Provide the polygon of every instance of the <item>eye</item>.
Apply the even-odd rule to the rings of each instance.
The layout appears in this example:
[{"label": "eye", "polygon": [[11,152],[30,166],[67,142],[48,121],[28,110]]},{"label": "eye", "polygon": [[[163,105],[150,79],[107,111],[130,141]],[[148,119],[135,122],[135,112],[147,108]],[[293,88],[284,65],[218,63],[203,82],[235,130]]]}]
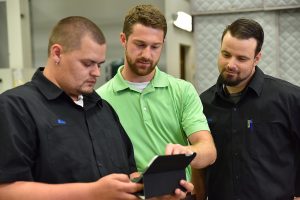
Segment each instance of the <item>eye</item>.
[{"label": "eye", "polygon": [[223,52],[222,55],[224,58],[229,58],[230,56],[230,54],[228,53]]},{"label": "eye", "polygon": [[155,45],[153,46],[150,47],[155,50],[160,48],[160,45]]},{"label": "eye", "polygon": [[135,45],[139,46],[137,47],[144,48],[146,45],[142,43],[139,43]]},{"label": "eye", "polygon": [[238,60],[242,62],[244,62],[248,60],[248,58],[244,57],[239,57]]},{"label": "eye", "polygon": [[90,67],[94,65],[96,63],[94,61],[90,60],[82,60],[81,62],[83,66],[88,67]]},{"label": "eye", "polygon": [[82,62],[84,66],[88,67],[92,65],[94,63],[90,62]]}]

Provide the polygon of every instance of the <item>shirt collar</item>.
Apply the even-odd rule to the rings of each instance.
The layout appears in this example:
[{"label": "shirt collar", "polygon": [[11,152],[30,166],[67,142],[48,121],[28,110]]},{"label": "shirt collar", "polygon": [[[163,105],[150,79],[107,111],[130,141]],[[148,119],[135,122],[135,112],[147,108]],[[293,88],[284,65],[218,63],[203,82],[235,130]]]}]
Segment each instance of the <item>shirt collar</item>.
[{"label": "shirt collar", "polygon": [[[127,89],[129,89],[129,85],[123,77],[121,73],[121,72],[124,67],[124,65],[120,67],[119,68],[117,72],[117,73],[113,79],[113,89],[115,92],[120,91]],[[155,70],[155,74],[153,78],[150,82],[149,85],[151,85],[154,87],[164,87],[168,86],[168,81],[166,77],[164,75],[163,77],[163,72],[159,70],[159,69],[156,65]]]},{"label": "shirt collar", "polygon": [[264,81],[265,75],[263,71],[257,66],[256,67],[255,72],[253,77],[251,81],[248,86],[249,88],[253,89],[254,92],[259,96],[261,95],[263,88]]},{"label": "shirt collar", "polygon": [[[49,100],[51,100],[59,98],[59,96],[63,95],[63,94],[69,97],[71,101],[72,101],[70,97],[61,89],[58,87],[44,76],[43,73],[44,67],[41,67],[37,69],[32,78],[32,81],[42,94]],[[91,94],[87,94],[83,95],[84,103],[85,101],[84,105],[96,103],[99,102],[101,106],[102,104],[101,98],[94,90]]]},{"label": "shirt collar", "polygon": [[32,81],[43,95],[49,100],[55,99],[63,93],[63,90],[62,90],[49,80],[43,75],[43,73],[44,67],[41,67],[37,69],[32,78]]}]

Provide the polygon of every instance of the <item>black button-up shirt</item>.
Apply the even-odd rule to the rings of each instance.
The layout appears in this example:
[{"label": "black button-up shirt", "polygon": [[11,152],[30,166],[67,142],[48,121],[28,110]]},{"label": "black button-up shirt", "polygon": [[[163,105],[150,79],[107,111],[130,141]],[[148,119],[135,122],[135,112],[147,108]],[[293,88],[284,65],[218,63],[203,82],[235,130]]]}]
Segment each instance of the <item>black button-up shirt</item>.
[{"label": "black button-up shirt", "polygon": [[84,95],[84,107],[75,104],[69,96],[43,76],[40,68],[34,75],[32,81],[24,85],[0,94],[0,182],[27,181],[34,181],[50,183],[87,182],[95,181],[104,176],[113,173],[122,173],[129,174],[136,171],[132,145],[119,120],[115,112],[107,102],[103,100],[94,92],[88,95]]},{"label": "black button-up shirt", "polygon": [[257,66],[256,71],[250,83],[241,96],[241,98],[236,104],[224,93],[221,81],[200,95],[204,108],[204,112],[206,116],[217,148],[218,156],[215,164],[208,168],[207,179],[207,189],[209,200],[231,200],[235,199],[250,200],[286,200],[293,199],[294,195],[299,194],[300,187],[296,185],[296,175],[300,154],[297,150],[300,139],[300,88],[285,81],[274,78],[264,74]]}]

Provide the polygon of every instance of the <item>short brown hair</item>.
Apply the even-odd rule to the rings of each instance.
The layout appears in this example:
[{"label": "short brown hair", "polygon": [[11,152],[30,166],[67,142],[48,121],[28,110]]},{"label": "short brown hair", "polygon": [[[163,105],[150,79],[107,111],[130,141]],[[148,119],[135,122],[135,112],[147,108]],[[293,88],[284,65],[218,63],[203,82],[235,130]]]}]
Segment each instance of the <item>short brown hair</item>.
[{"label": "short brown hair", "polygon": [[158,8],[152,5],[137,5],[131,9],[125,17],[124,23],[123,26],[123,32],[127,38],[129,37],[132,32],[132,29],[133,25],[138,24],[138,23],[148,27],[151,27],[157,29],[163,30],[164,34],[164,38],[165,38],[167,31],[167,25],[165,17]]},{"label": "short brown hair", "polygon": [[261,51],[264,40],[264,33],[263,29],[259,23],[251,19],[243,18],[239,18],[231,24],[227,26],[223,32],[221,40],[222,43],[225,34],[228,32],[234,37],[240,39],[245,39],[254,38],[257,42],[257,46],[255,50],[255,55],[256,55]]},{"label": "short brown hair", "polygon": [[55,25],[49,38],[48,49],[48,57],[50,54],[50,49],[53,44],[59,44],[63,46],[64,53],[65,52],[72,51],[72,50],[80,48],[81,40],[85,35],[89,34],[93,40],[99,44],[105,44],[105,39],[104,35],[98,26],[90,20],[84,17],[78,16],[71,16],[62,19]]}]

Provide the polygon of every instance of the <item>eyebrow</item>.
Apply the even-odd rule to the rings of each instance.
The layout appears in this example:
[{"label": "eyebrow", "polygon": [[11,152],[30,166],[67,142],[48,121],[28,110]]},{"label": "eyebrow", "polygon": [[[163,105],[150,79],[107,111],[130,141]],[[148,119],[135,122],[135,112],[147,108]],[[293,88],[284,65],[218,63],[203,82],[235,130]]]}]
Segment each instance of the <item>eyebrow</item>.
[{"label": "eyebrow", "polygon": [[[243,55],[236,55],[236,57],[238,57],[241,58],[239,57],[250,59],[250,57]],[[221,50],[221,53],[226,53],[232,55],[231,53],[225,50]]]},{"label": "eyebrow", "polygon": [[[148,44],[146,41],[137,39],[134,39],[133,42],[143,43]],[[152,45],[161,45],[164,43],[162,42],[158,42],[151,44]]]},{"label": "eyebrow", "polygon": [[106,60],[99,62],[97,62],[91,59],[83,59],[80,61],[85,62],[90,62],[98,65],[98,66],[106,62],[104,61]]}]

